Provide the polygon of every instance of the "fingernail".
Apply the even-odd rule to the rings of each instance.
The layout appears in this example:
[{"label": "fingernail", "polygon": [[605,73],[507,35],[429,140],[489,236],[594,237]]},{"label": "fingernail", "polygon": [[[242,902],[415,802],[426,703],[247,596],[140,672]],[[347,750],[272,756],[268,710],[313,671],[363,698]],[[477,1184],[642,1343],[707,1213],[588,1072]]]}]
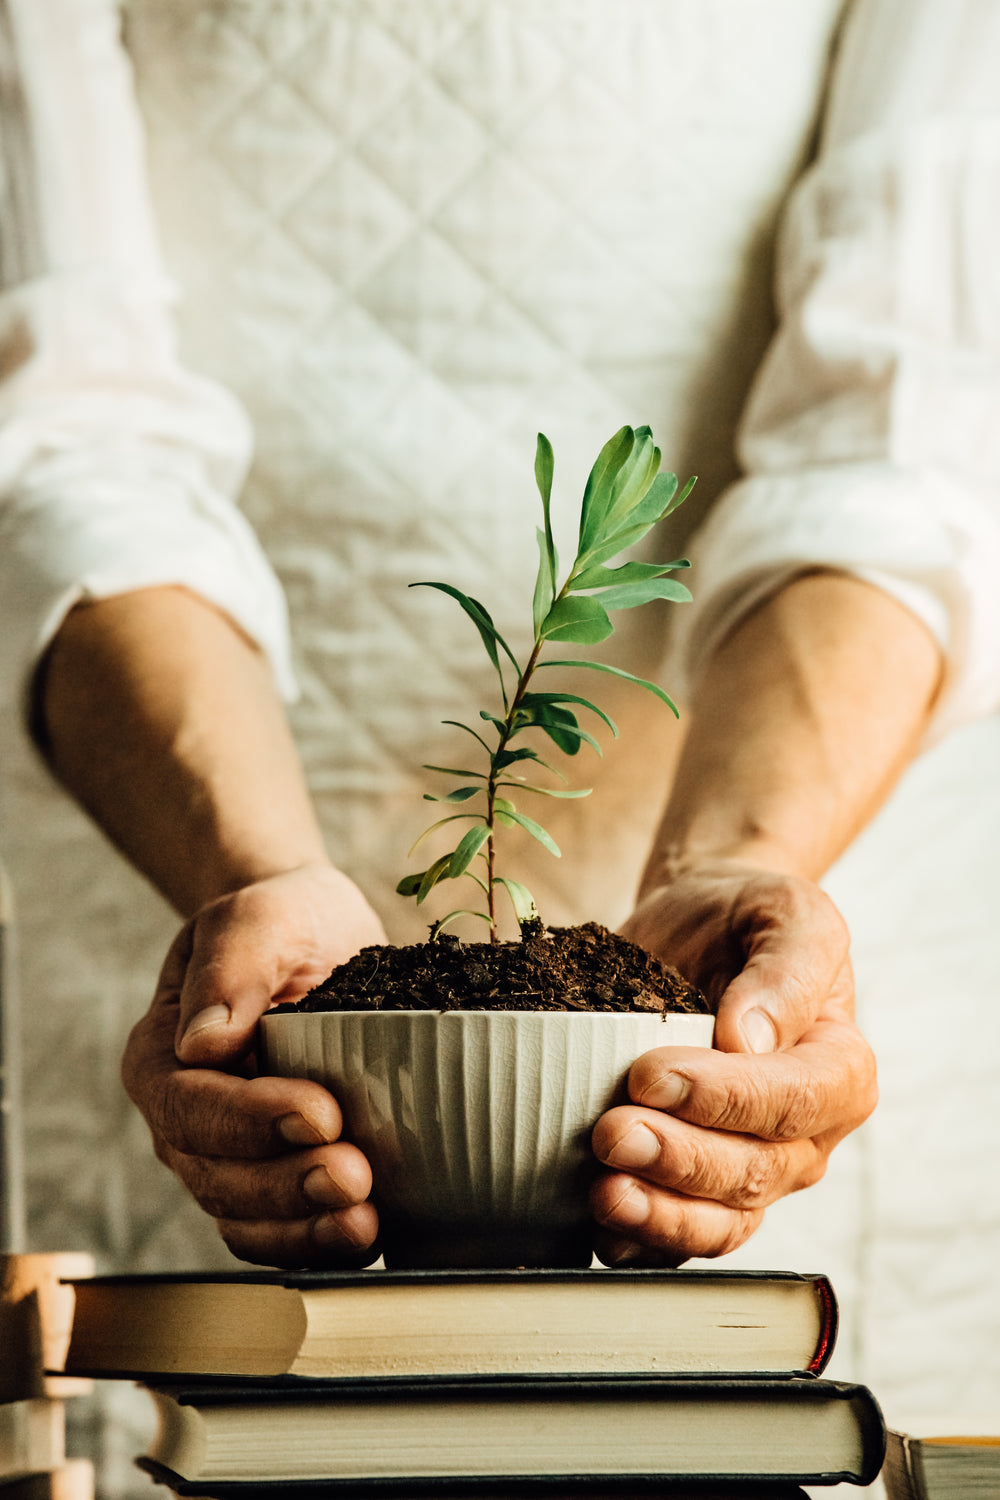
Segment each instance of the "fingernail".
[{"label": "fingernail", "polygon": [[636,1102],[648,1106],[665,1110],[671,1110],[683,1102],[690,1092],[691,1084],[689,1079],[676,1072],[667,1072],[651,1083]]},{"label": "fingernail", "polygon": [[278,1132],[288,1144],[299,1147],[315,1146],[324,1143],[324,1138],[319,1130],[298,1113],[291,1113],[279,1119],[277,1126]]},{"label": "fingernail", "polygon": [[648,1253],[645,1247],[635,1243],[625,1242],[609,1251],[607,1258],[612,1265],[623,1267],[634,1264],[639,1261]]},{"label": "fingernail", "polygon": [[752,1009],[741,1019],[740,1028],[747,1049],[752,1053],[766,1053],[775,1051],[777,1046],[777,1033],[773,1022],[766,1012],[759,1009]]},{"label": "fingernail", "polygon": [[208,1029],[228,1025],[231,1019],[231,1012],[228,1006],[220,1003],[209,1006],[192,1017],[181,1040],[185,1042]]},{"label": "fingernail", "polygon": [[652,1131],[644,1124],[636,1123],[615,1145],[605,1158],[606,1163],[615,1167],[640,1168],[650,1164],[660,1155],[660,1142]]},{"label": "fingernail", "polygon": [[344,1195],[325,1167],[318,1165],[309,1171],[305,1177],[302,1185],[305,1196],[312,1202],[321,1206],[342,1206]]},{"label": "fingernail", "polygon": [[633,1182],[623,1193],[604,1222],[612,1222],[617,1227],[623,1226],[636,1227],[645,1222],[649,1211],[649,1202],[646,1194],[639,1184]]},{"label": "fingernail", "polygon": [[320,1214],[313,1222],[312,1233],[316,1244],[321,1248],[341,1248],[346,1245],[358,1249],[364,1249],[371,1243],[368,1237],[358,1232],[352,1225],[350,1219],[344,1220],[330,1213]]}]

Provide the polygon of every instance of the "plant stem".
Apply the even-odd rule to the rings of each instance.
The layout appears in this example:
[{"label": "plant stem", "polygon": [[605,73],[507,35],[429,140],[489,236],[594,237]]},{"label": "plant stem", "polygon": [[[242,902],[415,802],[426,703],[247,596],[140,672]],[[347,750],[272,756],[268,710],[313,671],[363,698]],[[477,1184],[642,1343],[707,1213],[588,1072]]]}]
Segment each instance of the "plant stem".
[{"label": "plant stem", "polygon": [[[486,821],[489,833],[486,845],[487,873],[487,904],[491,945],[499,942],[494,889],[495,845],[495,801],[499,772],[495,763],[505,749],[514,731],[514,721],[546,639],[540,636],[535,639],[527,664],[519,677],[516,689],[504,722],[504,729],[496,748],[491,754],[490,769],[487,785],[487,798]],[[573,580],[574,574],[572,570],[556,599],[562,599]]]}]

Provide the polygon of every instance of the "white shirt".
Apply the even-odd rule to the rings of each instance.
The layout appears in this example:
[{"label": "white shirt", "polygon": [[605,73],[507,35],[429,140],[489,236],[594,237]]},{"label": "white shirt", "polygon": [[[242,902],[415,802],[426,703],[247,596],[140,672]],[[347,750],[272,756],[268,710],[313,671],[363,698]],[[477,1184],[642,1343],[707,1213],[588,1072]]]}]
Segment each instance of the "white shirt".
[{"label": "white shirt", "polygon": [[[726,493],[695,548],[696,602],[681,624],[680,645],[692,671],[745,610],[798,569],[819,564],[852,570],[893,592],[927,622],[946,651],[948,678],[933,734],[995,708],[1000,698],[1000,509],[999,297],[994,246],[1000,241],[1000,11],[988,0],[858,0],[840,46],[818,159],[798,184],[785,215],[777,272],[781,324],[758,376],[742,426],[740,454],[747,476]],[[172,288],[161,263],[143,171],[141,131],[110,0],[5,0],[0,21],[14,76],[5,91],[3,155],[0,435],[0,702],[18,703],[37,658],[74,601],[160,583],[184,583],[222,607],[269,652],[283,692],[294,692],[283,599],[236,504],[250,454],[248,423],[231,395],[178,363],[171,323]]]}]

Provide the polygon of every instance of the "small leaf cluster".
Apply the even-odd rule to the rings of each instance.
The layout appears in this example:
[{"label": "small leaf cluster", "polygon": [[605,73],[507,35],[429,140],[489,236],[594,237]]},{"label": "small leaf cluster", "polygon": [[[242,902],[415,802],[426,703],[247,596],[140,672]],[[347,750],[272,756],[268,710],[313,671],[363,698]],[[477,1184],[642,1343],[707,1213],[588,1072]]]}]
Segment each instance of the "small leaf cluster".
[{"label": "small leaf cluster", "polygon": [[[535,675],[552,668],[585,669],[620,677],[654,694],[676,714],[677,708],[661,686],[598,660],[541,657],[548,642],[598,645],[613,634],[612,613],[658,600],[690,601],[688,589],[668,575],[689,565],[685,558],[663,563],[628,561],[612,568],[609,564],[685,501],[696,480],[679,489],[676,475],[660,471],[661,456],[648,427],[624,427],[604,445],[590,473],[582,501],[575,557],[562,584],[550,515],[554,464],[552,446],[542,433],[537,438],[535,473],[544,522],[537,530],[539,561],[532,602],[533,645],[522,666],[483,605],[448,583],[424,581],[410,587],[430,587],[453,597],[475,626],[499,683],[499,705],[479,712],[479,728],[448,719],[444,722],[468,733],[485,755],[484,768],[425,766],[427,770],[458,779],[458,784],[441,796],[426,794],[424,799],[462,808],[436,821],[419,837],[410,854],[432,833],[448,824],[469,823],[454,849],[400,882],[396,891],[421,903],[441,881],[467,878],[482,892],[486,910],[461,906],[432,924],[432,939],[462,914],[480,918],[489,926],[491,941],[498,941],[496,891],[505,892],[519,925],[539,919],[534,899],[524,885],[496,872],[496,831],[520,827],[558,858],[560,851],[546,829],[519,809],[512,796],[526,793],[557,798],[581,798],[590,791],[540,785],[528,778],[541,769],[566,782],[563,772],[539,754],[538,735],[567,757],[576,755],[584,743],[601,755],[599,740],[579,722],[581,710],[602,721],[616,737],[618,728],[594,702],[566,690],[540,688]],[[520,742],[526,731],[537,731],[534,744]]]}]

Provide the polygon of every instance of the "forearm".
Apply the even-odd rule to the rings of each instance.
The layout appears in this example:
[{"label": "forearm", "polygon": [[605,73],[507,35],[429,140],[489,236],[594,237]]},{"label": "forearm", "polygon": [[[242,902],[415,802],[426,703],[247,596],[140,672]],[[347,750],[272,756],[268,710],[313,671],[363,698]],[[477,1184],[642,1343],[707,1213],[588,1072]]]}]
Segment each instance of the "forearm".
[{"label": "forearm", "polygon": [[327,858],[292,741],[263,656],[223,614],[183,588],[152,588],[78,606],[67,617],[42,665],[36,695],[36,733],[53,771],[127,856],[185,916],[219,895],[273,875]]},{"label": "forearm", "polygon": [[749,616],[718,650],[695,688],[684,751],[643,881],[643,894],[693,862],[716,858],[745,859],[764,868],[818,879],[872,816],[918,748],[941,678],[941,651],[923,624],[892,598],[862,581],[834,573],[816,573],[797,579]]}]

